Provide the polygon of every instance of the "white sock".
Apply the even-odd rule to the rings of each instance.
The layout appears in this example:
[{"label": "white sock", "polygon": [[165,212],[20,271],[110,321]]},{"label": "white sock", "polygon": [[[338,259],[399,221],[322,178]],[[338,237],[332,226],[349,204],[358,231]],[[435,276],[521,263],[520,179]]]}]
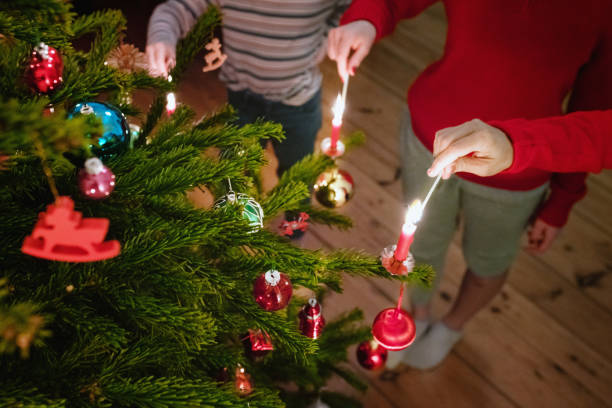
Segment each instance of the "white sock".
[{"label": "white sock", "polygon": [[402,361],[409,366],[423,370],[429,369],[435,367],[443,361],[456,343],[462,338],[462,332],[453,330],[449,328],[442,322],[437,322],[431,326],[429,331],[424,335],[418,343],[408,348]]},{"label": "white sock", "polygon": [[420,320],[414,319],[415,327],[415,338],[412,345],[403,350],[397,351],[389,351],[387,360],[385,366],[386,369],[395,369],[403,359],[405,354],[419,339],[429,326],[430,323],[429,320]]}]

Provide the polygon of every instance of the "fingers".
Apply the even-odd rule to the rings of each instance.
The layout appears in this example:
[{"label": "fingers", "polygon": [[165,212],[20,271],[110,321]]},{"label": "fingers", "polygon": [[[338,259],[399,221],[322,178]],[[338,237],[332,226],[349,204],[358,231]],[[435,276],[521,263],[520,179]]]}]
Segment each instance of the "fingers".
[{"label": "fingers", "polygon": [[337,58],[337,52],[339,32],[339,28],[334,28],[329,31],[328,38],[328,45],[327,49],[328,57],[332,60],[336,60]]},{"label": "fingers", "polygon": [[[462,137],[446,147],[443,151],[436,155],[431,167],[428,169],[427,173],[430,177],[434,177],[444,170],[450,165],[454,163],[455,165],[449,175],[448,172],[442,174],[443,179],[447,173],[449,177],[453,172],[460,171],[470,171],[470,163],[474,163],[474,160],[462,160],[461,165],[462,169],[458,171],[456,162],[461,158],[475,151],[475,142],[476,137],[473,133],[466,136]],[[461,135],[458,133],[450,135],[454,140],[456,135]]]},{"label": "fingers", "polygon": [[534,253],[538,253],[541,245],[544,239],[544,230],[541,224],[537,221],[527,230],[528,242],[527,246],[525,249],[529,252]]},{"label": "fingers", "polygon": [[554,241],[556,234],[554,234],[550,231],[547,230],[541,243],[539,247],[539,252],[542,253],[546,252],[551,246]]},{"label": "fingers", "polygon": [[348,70],[347,65],[348,59],[351,49],[351,45],[348,41],[344,41],[340,38],[337,45],[336,52],[337,69],[339,74],[340,78],[346,78],[348,74]]},{"label": "fingers", "polygon": [[434,140],[433,151],[435,159],[427,174],[433,177],[441,173],[443,178],[455,172],[467,172],[482,176],[492,176],[510,167],[513,159],[513,147],[508,137],[504,132],[477,119],[473,119],[458,126],[446,128],[437,132]]},{"label": "fingers", "polygon": [[454,164],[454,172],[467,172],[483,177],[491,176],[496,173],[491,168],[491,159],[484,157],[477,157],[462,157],[457,160]]},{"label": "fingers", "polygon": [[348,72],[352,75],[354,75],[355,69],[359,67],[364,58],[368,55],[370,48],[369,46],[363,44],[357,48],[349,60],[346,68]]},{"label": "fingers", "polygon": [[529,252],[535,254],[541,254],[549,249],[556,238],[560,230],[561,229],[550,225],[538,218],[533,225],[528,231],[528,244],[525,249]]},{"label": "fingers", "polygon": [[154,43],[146,47],[146,51],[148,59],[150,74],[154,76],[162,76],[167,77],[169,70],[175,66],[175,52],[173,48],[168,45],[161,43]]},{"label": "fingers", "polygon": [[330,30],[328,40],[328,54],[329,58],[336,61],[338,73],[341,78],[346,78],[349,74],[354,76],[354,71],[368,54],[376,36],[376,28],[370,22],[363,20],[359,20],[349,24]]},{"label": "fingers", "polygon": [[153,46],[147,44],[146,48],[146,52],[148,63],[148,67],[150,75],[154,76],[154,70],[155,72],[154,63],[155,60],[154,55],[154,50]]},{"label": "fingers", "polygon": [[350,45],[347,41],[343,41],[345,27],[339,27],[331,30],[330,29],[328,41],[328,55],[331,60],[335,60],[337,63],[337,67],[338,73],[341,78],[345,78],[347,74],[346,66],[348,55],[350,51]]},{"label": "fingers", "polygon": [[434,156],[435,156],[447,148],[452,142],[461,137],[467,135],[480,129],[480,125],[482,122],[477,119],[475,119],[456,126],[450,127],[436,131],[434,142]]},{"label": "fingers", "polygon": [[454,163],[451,164],[443,168],[442,172],[442,176],[441,176],[444,180],[448,180],[456,170],[455,165]]}]

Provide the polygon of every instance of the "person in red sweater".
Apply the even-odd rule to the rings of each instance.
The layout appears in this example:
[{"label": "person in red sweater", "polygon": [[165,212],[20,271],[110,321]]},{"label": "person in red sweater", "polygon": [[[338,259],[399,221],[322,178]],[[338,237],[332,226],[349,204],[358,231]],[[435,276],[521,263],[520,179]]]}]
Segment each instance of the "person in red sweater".
[{"label": "person in red sweater", "polygon": [[[568,111],[612,109],[612,25],[607,21],[612,13],[612,3],[608,0],[510,0],[444,0],[449,26],[444,55],[425,70],[409,89],[401,131],[404,194],[407,201],[422,196],[432,182],[424,176],[431,163],[436,131],[479,118],[483,122],[500,129],[525,126],[527,121],[563,115],[562,100],[572,90]],[[438,322],[430,324],[428,307],[431,291],[413,291],[411,299],[419,336],[413,345],[400,354],[389,356],[388,367],[403,362],[416,368],[427,369],[440,363],[459,339],[464,325],[499,292],[519,247],[519,240],[531,217],[535,220],[528,234],[532,251],[545,251],[566,221],[573,204],[585,195],[585,173],[554,173],[547,169],[525,167],[511,174],[504,172],[487,178],[468,173],[458,173],[439,185],[418,228],[412,250],[416,261],[430,263],[441,276],[445,254],[454,234],[458,216],[462,214],[464,227],[462,247],[468,268],[453,308]],[[355,0],[341,19],[341,26],[329,33],[328,55],[337,62],[339,76],[352,75],[375,41],[391,33],[400,20],[416,16],[436,0]]]},{"label": "person in red sweater", "polygon": [[498,128],[476,119],[455,127],[446,128],[436,132],[433,151],[434,161],[426,173],[433,178],[442,173],[442,179],[448,179],[453,173],[466,172],[485,177],[494,175],[503,171],[510,174],[521,172],[528,168],[535,168],[552,172],[599,172],[605,168],[612,168],[612,110],[577,112],[558,117],[538,119],[529,121],[523,120],[508,121]]}]

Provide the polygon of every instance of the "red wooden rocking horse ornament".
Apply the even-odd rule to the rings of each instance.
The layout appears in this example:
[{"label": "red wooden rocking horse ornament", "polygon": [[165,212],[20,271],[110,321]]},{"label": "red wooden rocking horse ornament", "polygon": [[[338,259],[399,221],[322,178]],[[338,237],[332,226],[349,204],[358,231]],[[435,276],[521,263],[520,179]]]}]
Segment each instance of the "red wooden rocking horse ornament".
[{"label": "red wooden rocking horse ornament", "polygon": [[74,210],[74,202],[69,196],[61,196],[56,199],[55,203],[47,206],[47,211],[39,214],[39,218],[31,235],[26,237],[22,246],[22,252],[33,256],[50,260],[70,262],[88,262],[104,260],[117,256],[120,252],[120,244],[117,240],[104,241],[109,225],[109,220],[105,218],[82,218],[82,213]]}]

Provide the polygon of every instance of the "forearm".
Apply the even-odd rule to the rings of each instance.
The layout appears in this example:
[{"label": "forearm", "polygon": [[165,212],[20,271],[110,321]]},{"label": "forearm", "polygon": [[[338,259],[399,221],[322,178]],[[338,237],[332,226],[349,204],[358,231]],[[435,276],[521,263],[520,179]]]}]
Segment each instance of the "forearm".
[{"label": "forearm", "polygon": [[550,225],[557,227],[565,226],[572,208],[576,202],[583,198],[587,191],[585,182],[587,173],[556,173],[551,177],[550,188],[550,195],[539,211],[538,217]]},{"label": "forearm", "polygon": [[159,42],[175,46],[179,39],[183,37],[195,24],[199,15],[201,15],[208,5],[208,0],[184,0],[180,1],[170,0],[157,6],[154,11],[149,21],[147,39],[147,43],[151,44]]},{"label": "forearm", "polygon": [[401,19],[413,17],[417,15],[432,4],[438,0],[413,0],[409,1],[403,0],[354,0],[351,5],[342,17],[340,21],[341,26],[358,20],[366,20],[373,24],[377,32],[377,40],[393,32],[394,28]]},{"label": "forearm", "polygon": [[529,120],[522,119],[491,122],[490,124],[504,131],[513,143],[514,151],[514,160],[507,172],[512,173],[520,172],[528,168],[536,168],[553,172],[598,172],[605,168],[612,168],[612,110],[600,111],[577,112],[558,117]]}]

